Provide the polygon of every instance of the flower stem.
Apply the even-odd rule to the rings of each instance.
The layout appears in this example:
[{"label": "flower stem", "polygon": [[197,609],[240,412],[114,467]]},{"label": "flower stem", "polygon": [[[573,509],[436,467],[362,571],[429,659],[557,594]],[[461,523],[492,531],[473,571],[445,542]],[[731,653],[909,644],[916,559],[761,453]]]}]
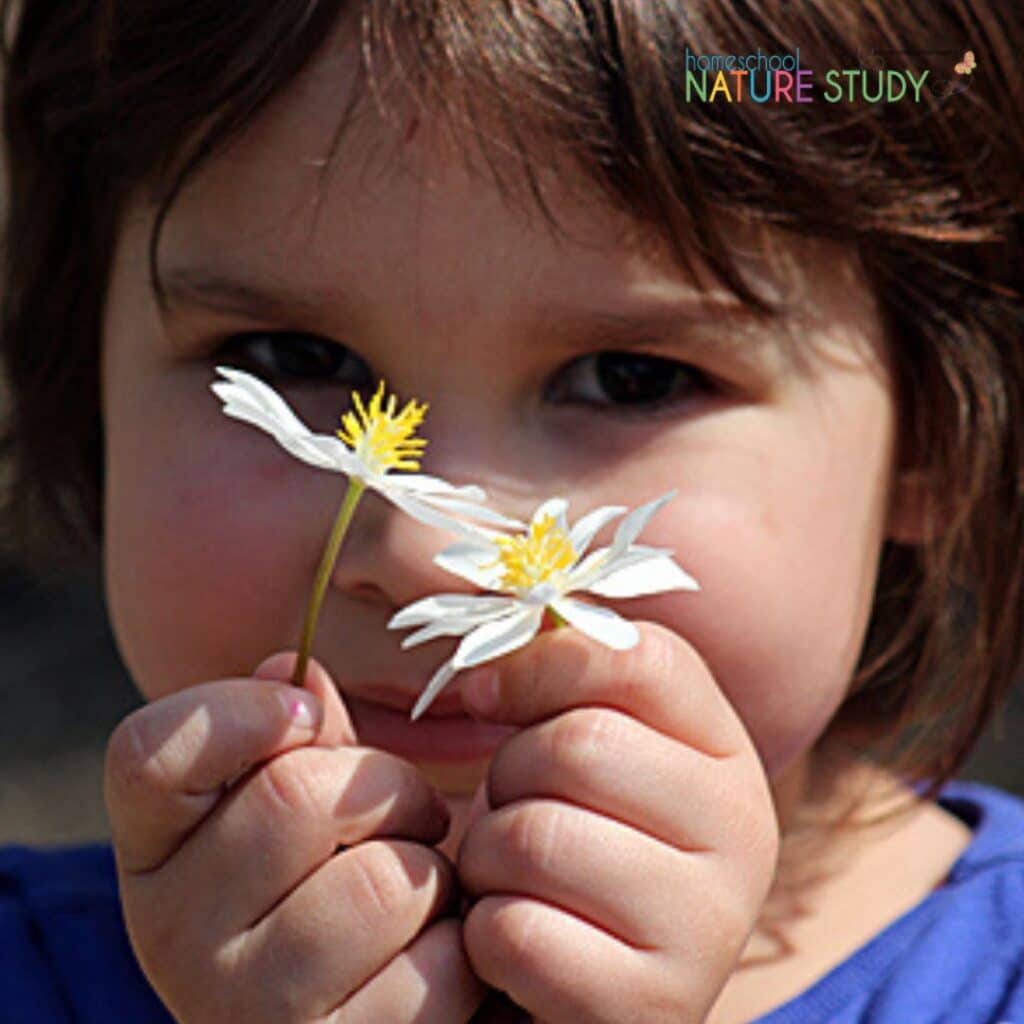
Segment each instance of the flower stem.
[{"label": "flower stem", "polygon": [[365,484],[355,479],[349,479],[348,487],[323,554],[317,573],[312,594],[305,621],[299,651],[299,656],[291,682],[298,687],[303,685],[317,619],[329,579],[336,561],[343,540],[359,500],[365,490]]}]

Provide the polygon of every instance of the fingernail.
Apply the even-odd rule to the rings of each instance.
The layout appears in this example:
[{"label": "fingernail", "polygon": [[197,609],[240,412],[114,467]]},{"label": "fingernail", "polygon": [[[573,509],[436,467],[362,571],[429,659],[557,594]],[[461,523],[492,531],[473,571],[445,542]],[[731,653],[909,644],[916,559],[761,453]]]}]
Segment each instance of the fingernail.
[{"label": "fingernail", "polygon": [[300,692],[282,695],[282,699],[292,724],[298,727],[313,730],[316,725],[318,715],[314,703],[315,699],[310,695]]},{"label": "fingernail", "polygon": [[485,668],[467,674],[463,681],[462,687],[463,699],[471,711],[484,715],[491,714],[497,709],[499,701],[499,672],[493,668]]}]

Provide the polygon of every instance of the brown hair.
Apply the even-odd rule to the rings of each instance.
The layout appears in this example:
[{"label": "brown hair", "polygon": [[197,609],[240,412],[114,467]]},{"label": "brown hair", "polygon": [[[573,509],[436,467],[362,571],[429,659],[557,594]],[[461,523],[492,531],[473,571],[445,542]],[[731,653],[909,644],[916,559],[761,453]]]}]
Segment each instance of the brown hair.
[{"label": "brown hair", "polygon": [[[499,185],[511,166],[543,208],[533,171],[545,144],[574,161],[607,199],[662,234],[688,270],[695,253],[722,283],[761,313],[768,305],[749,291],[720,226],[723,216],[846,244],[857,253],[877,296],[890,344],[900,415],[900,465],[927,480],[925,514],[936,535],[922,544],[885,543],[873,613],[852,690],[829,733],[890,742],[887,756],[935,788],[956,770],[1007,691],[1022,654],[1024,525],[1021,472],[1024,449],[1024,322],[1022,318],[1024,87],[1014,62],[1024,50],[1024,13],[994,0],[897,0],[850,5],[807,0],[750,5],[739,0],[494,0],[247,0],[34,2],[5,2],[4,128],[8,147],[9,205],[3,262],[1,354],[11,392],[0,453],[10,475],[3,520],[18,543],[44,564],[94,552],[101,541],[102,456],[98,377],[101,316],[114,242],[128,197],[146,187],[165,214],[186,179],[292,81],[345,17],[360,34],[360,85],[386,101],[381,68],[406,85],[405,96],[481,141]],[[901,66],[950,80],[913,104],[704,102],[685,97],[687,50],[692,54],[785,54],[797,46],[812,69]],[[973,78],[954,78],[952,67],[966,48],[977,54]],[[154,254],[162,216],[156,221],[149,260],[159,296]]]}]

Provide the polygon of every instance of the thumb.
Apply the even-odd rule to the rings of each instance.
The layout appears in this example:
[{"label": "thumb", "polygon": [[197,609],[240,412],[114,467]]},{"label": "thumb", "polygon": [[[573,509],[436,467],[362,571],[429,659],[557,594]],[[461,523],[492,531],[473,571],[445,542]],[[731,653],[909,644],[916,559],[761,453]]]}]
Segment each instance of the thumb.
[{"label": "thumb", "polygon": [[[310,657],[306,669],[303,689],[313,694],[322,704],[324,711],[323,721],[316,739],[317,744],[326,746],[355,745],[357,741],[355,729],[335,684],[328,672],[315,658]],[[290,683],[298,658],[298,653],[294,651],[276,653],[264,659],[251,674],[256,678]]]}]

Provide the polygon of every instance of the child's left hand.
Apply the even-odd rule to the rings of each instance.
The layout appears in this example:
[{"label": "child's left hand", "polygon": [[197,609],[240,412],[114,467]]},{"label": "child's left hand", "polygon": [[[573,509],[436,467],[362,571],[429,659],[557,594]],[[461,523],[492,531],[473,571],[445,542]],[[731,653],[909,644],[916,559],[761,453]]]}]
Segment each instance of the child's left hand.
[{"label": "child's left hand", "polygon": [[[749,736],[697,652],[676,634],[652,623],[639,623],[640,645],[627,652],[612,652],[568,628],[544,633],[525,649],[463,678],[464,702],[477,718],[524,726],[495,753],[486,782],[489,810],[468,827],[458,855],[458,871],[466,891],[476,899],[464,922],[463,941],[476,974],[547,1024],[703,1023],[733,969],[770,888],[778,851],[778,827],[767,780]],[[496,707],[486,713],[472,702],[472,682],[499,670]]]}]

